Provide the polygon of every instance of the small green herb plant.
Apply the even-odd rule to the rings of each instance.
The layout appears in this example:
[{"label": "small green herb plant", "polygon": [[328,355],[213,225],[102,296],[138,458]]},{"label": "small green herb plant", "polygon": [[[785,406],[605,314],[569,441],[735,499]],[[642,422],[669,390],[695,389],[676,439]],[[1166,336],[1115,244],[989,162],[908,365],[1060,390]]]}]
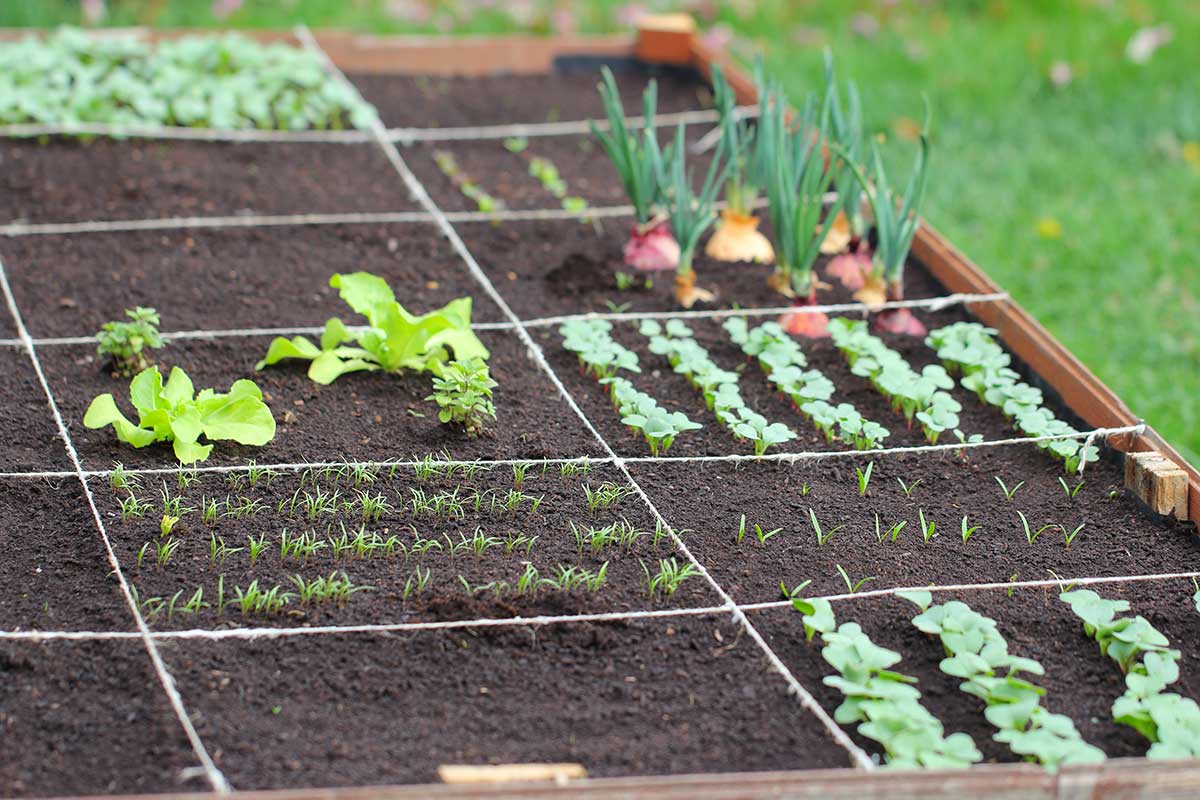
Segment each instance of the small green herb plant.
[{"label": "small green herb plant", "polygon": [[97,354],[111,358],[115,374],[130,378],[150,365],[145,350],[161,348],[165,345],[157,326],[161,323],[156,309],[138,306],[134,309],[124,311],[128,320],[106,322],[96,336],[98,344]]},{"label": "small green herb plant", "polygon": [[492,397],[492,389],[499,384],[490,378],[487,365],[481,358],[451,361],[442,371],[442,375],[433,377],[434,393],[425,399],[435,401],[439,408],[439,420],[444,424],[459,424],[464,426],[468,437],[474,438],[483,431],[486,420],[494,420],[496,415]]},{"label": "small green herb plant", "polygon": [[212,389],[203,389],[197,395],[191,380],[181,368],[173,367],[165,385],[158,367],[150,367],[134,377],[130,384],[130,399],[139,415],[137,425],[128,420],[120,410],[111,394],[103,394],[93,399],[83,419],[86,428],[97,429],[112,425],[119,440],[140,449],[158,441],[172,441],[177,460],[183,465],[206,460],[214,445],[199,443],[201,435],[209,440],[231,440],[244,445],[263,446],[274,438],[277,424],[258,387],[250,380],[236,380],[227,393],[219,394]]},{"label": "small green herb plant", "polygon": [[265,358],[255,366],[259,370],[290,358],[312,361],[307,376],[316,383],[327,384],[350,372],[375,369],[396,374],[402,370],[427,371],[440,377],[450,361],[486,360],[490,353],[470,328],[472,298],[460,298],[439,309],[415,317],[398,303],[391,289],[382,278],[366,272],[333,275],[330,284],[353,310],[366,318],[369,327],[352,331],[338,317],[328,320],[318,345],[301,335],[290,339],[278,337],[271,342]]}]

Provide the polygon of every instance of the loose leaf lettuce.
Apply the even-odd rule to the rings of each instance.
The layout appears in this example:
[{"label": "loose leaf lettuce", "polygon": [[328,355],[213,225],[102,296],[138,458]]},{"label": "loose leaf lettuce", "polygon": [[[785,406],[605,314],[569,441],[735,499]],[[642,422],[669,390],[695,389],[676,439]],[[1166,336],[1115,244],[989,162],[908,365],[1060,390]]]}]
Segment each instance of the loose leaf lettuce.
[{"label": "loose leaf lettuce", "polygon": [[130,385],[130,399],[139,415],[137,425],[125,417],[111,394],[102,394],[93,400],[84,417],[85,426],[94,430],[112,425],[120,441],[141,449],[156,441],[172,441],[177,459],[184,464],[206,460],[214,445],[198,443],[201,435],[210,440],[230,440],[247,445],[261,446],[272,440],[276,430],[275,420],[258,387],[250,380],[236,380],[227,393],[219,394],[209,388],[196,394],[191,380],[181,368],[173,368],[165,385],[158,367],[149,367],[135,376]]},{"label": "loose leaf lettuce", "polygon": [[368,328],[358,331],[351,330],[335,317],[327,322],[319,347],[305,337],[277,338],[271,343],[267,355],[255,368],[262,369],[286,358],[306,359],[312,362],[308,374],[314,382],[327,385],[348,372],[381,369],[390,373],[408,369],[442,375],[444,366],[452,360],[487,359],[490,353],[470,329],[472,298],[459,298],[441,308],[419,316],[412,315],[397,302],[391,289],[383,279],[366,272],[333,275],[330,284],[354,311],[367,318]]}]

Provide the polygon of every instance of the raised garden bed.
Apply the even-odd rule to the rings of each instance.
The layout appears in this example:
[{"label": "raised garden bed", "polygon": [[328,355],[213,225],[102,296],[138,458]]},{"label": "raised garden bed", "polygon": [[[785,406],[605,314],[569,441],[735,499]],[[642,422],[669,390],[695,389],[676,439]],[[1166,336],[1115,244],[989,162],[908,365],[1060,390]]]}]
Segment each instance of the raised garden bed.
[{"label": "raised garden bed", "polygon": [[[955,381],[946,393],[962,406],[957,427],[980,438],[959,451],[948,431],[934,448],[829,339],[801,341],[807,365],[833,383],[833,398],[890,430],[875,453],[831,441],[776,386],[724,323],[772,321],[783,300],[765,286],[772,267],[697,258],[694,269],[719,295],[694,316],[676,313],[670,272],[620,285],[631,210],[595,139],[576,123],[604,113],[593,87],[602,61],[615,64],[627,109],[654,75],[663,113],[692,115],[684,141],[695,144],[712,126],[707,54],[688,35],[646,30],[638,41],[473,41],[454,53],[462,75],[445,75],[446,43],[317,38],[391,130],[357,131],[342,141],[243,141],[0,139],[0,257],[6,301],[0,309],[0,425],[0,540],[8,557],[0,570],[0,793],[13,796],[242,790],[381,787],[401,797],[456,793],[435,784],[441,764],[580,762],[588,781],[514,788],[515,796],[1050,796],[1092,786],[1097,797],[1198,787],[1200,770],[1142,761],[1151,743],[1111,715],[1126,682],[1059,594],[1085,588],[1127,603],[1178,650],[1180,676],[1167,690],[1196,699],[1199,557],[1194,524],[1151,513],[1125,487],[1122,452],[1152,449],[1180,459],[977,270],[925,226],[917,235],[905,293],[928,330],[978,319],[997,328],[1023,378],[1044,391],[1046,407],[1101,447],[1100,459],[1074,471],[1022,438],[1004,414]],[[415,314],[470,295],[475,333],[489,352],[497,418],[478,439],[438,421],[427,374],[358,372],[318,386],[299,360],[255,370],[275,335],[318,335],[325,319],[348,312],[329,276],[362,271],[380,276]],[[108,391],[128,410],[128,379],[115,378],[91,338],[102,323],[137,305],[158,308],[166,341],[157,363],[183,368],[199,388],[255,380],[277,425],[263,448],[220,442],[203,465],[183,468],[167,443],[136,450],[82,423],[91,399]],[[798,598],[828,600],[839,623],[857,622],[874,643],[895,651],[945,732],[970,735],[986,765],[945,773],[876,771],[892,753],[832,715],[843,697],[825,681],[835,670],[780,586]],[[996,740],[982,703],[939,667],[944,647],[910,622],[920,611],[899,591],[930,586],[933,604],[958,600],[994,620],[1011,653],[1041,662],[1042,705],[1115,761],[1044,771]],[[656,457],[614,410],[612,397],[565,344],[563,324],[610,316],[612,342],[637,355],[641,372],[621,374],[663,407],[701,424]],[[690,339],[735,380],[745,406],[796,433],[758,460],[660,349],[637,314],[687,321]],[[881,333],[881,342],[916,370],[941,362],[923,338]],[[528,169],[531,158],[548,158],[583,209],[569,207]],[[836,286],[821,297],[855,320],[866,314],[819,258],[816,273]],[[501,205],[481,209],[440,153]],[[1196,473],[1189,468],[1189,516],[1198,512]],[[746,80],[731,73],[741,103],[752,102]],[[430,200],[410,192],[408,168]]]}]

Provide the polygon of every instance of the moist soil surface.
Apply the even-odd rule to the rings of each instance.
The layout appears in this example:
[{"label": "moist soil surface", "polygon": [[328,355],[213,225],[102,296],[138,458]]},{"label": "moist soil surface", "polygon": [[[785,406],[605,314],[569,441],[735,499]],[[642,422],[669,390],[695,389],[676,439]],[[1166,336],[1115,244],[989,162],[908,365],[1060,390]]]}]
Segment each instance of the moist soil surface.
[{"label": "moist soil surface", "polygon": [[[237,789],[434,781],[438,764],[578,760],[597,776],[849,766],[848,755],[796,701],[761,649],[721,614],[653,620],[239,639],[158,639],[167,666],[206,747]],[[288,471],[250,483],[249,472],[138,476],[141,516],[121,513],[130,493],[98,475],[88,482],[115,557],[153,631],[452,621],[713,606],[724,599],[702,575],[691,575],[670,598],[648,592],[647,572],[690,562],[655,530],[656,516],[637,494],[591,512],[582,488],[629,482],[616,466],[596,463],[585,473],[533,465],[519,486],[509,467],[421,479],[412,467],[383,468],[355,486],[353,473]],[[858,590],[1181,572],[1200,566],[1193,527],[1150,516],[1122,491],[1121,466],[1112,452],[1077,479],[1032,445],[933,454],[853,455],[788,463],[628,463],[633,479],[722,589],[740,603],[779,600],[781,581],[812,596]],[[507,319],[432,223],[23,236],[0,240],[0,260],[33,337],[86,337],[133,305],[158,307],[165,331],[316,327],[333,315],[358,323],[328,284],[330,274],[365,269],[386,278],[405,307],[417,313],[471,295],[476,323]],[[499,417],[478,440],[437,422],[428,375],[353,373],[324,388],[309,381],[302,361],[255,371],[272,334],[172,339],[153,359],[185,368],[197,386],[225,390],[237,378],[255,379],[278,421],[277,438],[263,449],[218,442],[207,466],[442,457],[481,459],[605,457],[588,423],[624,458],[649,454],[617,417],[605,392],[562,347],[556,324],[529,328],[571,404],[512,330],[484,330]],[[0,222],[414,208],[379,148],[365,145],[239,145],[97,141],[0,144]],[[141,640],[0,644],[0,794],[17,796],[205,789]],[[0,630],[131,631],[135,627],[78,478],[0,478]],[[671,274],[623,291],[615,283],[630,217],[595,222],[464,223],[455,227],[504,301],[522,319],[607,310],[673,311]],[[996,619],[1014,652],[1043,661],[1048,709],[1070,715],[1085,737],[1112,756],[1143,755],[1147,743],[1110,719],[1122,678],[1049,588],[955,594]],[[601,114],[591,76],[461,79],[354,77],[390,125],[437,126],[580,119]],[[128,379],[115,378],[90,343],[39,343],[35,351],[84,469],[176,467],[169,444],[135,450],[81,424],[89,402],[108,391],[129,414]],[[496,143],[447,145],[468,173],[513,208],[557,208],[557,203],[528,173],[527,156],[551,157],[569,188],[595,204],[623,203],[614,175],[584,137],[532,139],[521,156]],[[899,651],[946,729],[968,731],[990,760],[1013,760],[990,736],[978,704],[936,668],[942,650],[908,624],[914,610],[897,598],[836,600],[839,621],[859,621],[878,642]],[[72,471],[43,390],[24,349],[0,345],[0,471]],[[640,355],[635,385],[705,426],[678,438],[668,456],[749,454],[705,407],[702,397],[649,348],[636,323],[617,323],[612,336]],[[1183,652],[1180,694],[1200,697],[1191,582],[1163,580],[1095,586],[1105,596],[1124,596]],[[798,434],[781,451],[836,451],[711,321],[694,321],[695,336],[720,366],[738,370],[746,404]],[[790,610],[748,612],[793,675],[831,712],[841,699],[821,682],[830,671]],[[865,417],[890,428],[889,448],[924,443],[827,341],[802,341],[807,357]],[[698,255],[699,286],[718,289],[717,307],[774,307],[788,302],[765,286],[771,266],[719,263]],[[362,590],[341,602],[307,603],[296,594],[276,613],[242,613],[235,594],[343,574]],[[992,440],[1014,435],[1003,416],[957,386],[962,431]],[[561,583],[560,566],[606,576],[600,588],[520,590],[526,563]],[[428,144],[402,150],[440,204],[469,208],[455,188],[439,182]],[[660,81],[661,112],[704,107],[707,92],[672,76]],[[579,547],[571,527],[627,524],[632,542]],[[917,370],[937,358],[920,340],[883,336]],[[909,298],[946,293],[916,261],[906,275]],[[414,491],[462,502],[462,512],[414,512]],[[320,544],[307,559],[283,555],[284,529]],[[164,536],[161,519],[172,496],[191,510]],[[957,308],[917,315],[930,328],[969,318]],[[376,549],[337,555],[343,526]],[[644,79],[623,75],[622,93],[632,113]],[[821,302],[848,302],[851,292],[831,279]],[[512,512],[492,508],[512,490],[526,493]],[[378,517],[363,517],[364,496],[387,503]],[[14,322],[0,309],[0,339],[16,336]],[[832,538],[818,545],[809,512]],[[873,464],[861,497],[855,471]],[[1071,415],[1048,394],[1047,407],[1066,420]],[[265,548],[251,564],[250,538]]]},{"label": "moist soil surface", "polygon": [[57,138],[47,142],[7,139],[0,142],[0,222],[56,222],[173,217],[385,211],[413,210],[418,207],[400,183],[379,147],[372,143],[346,144],[283,143],[236,144],[143,140],[121,141],[98,139],[86,143]]},{"label": "moist soil surface", "polygon": [[167,665],[180,682],[185,704],[198,712],[198,731],[233,784],[247,788],[325,786],[436,781],[437,765],[526,762],[579,762],[594,776],[672,774],[848,766],[846,754],[795,700],[778,674],[764,668],[761,651],[726,620],[678,620],[556,626],[536,629],[429,632],[387,637],[294,637],[278,641],[165,644]]},{"label": "moist soil surface", "polygon": [[456,254],[431,224],[406,225],[298,226],[275,228],[104,233],[0,239],[0,251],[18,306],[33,337],[91,336],[104,322],[121,318],[123,309],[142,304],[160,310],[162,331],[217,330],[322,326],[333,315],[350,325],[365,324],[328,284],[333,274],[367,271],[384,278],[395,290],[399,303],[415,314],[433,310],[458,297],[473,296],[473,321],[502,321],[500,309],[480,289]]},{"label": "moist soil surface", "polygon": [[[600,78],[598,66],[592,69],[548,75],[438,76],[408,76],[353,74],[348,76],[368,102],[376,106],[385,125],[391,127],[427,128],[576,121],[604,118],[604,109],[596,88]],[[643,92],[652,76],[657,84],[657,113],[669,113],[711,108],[711,91],[697,80],[694,72],[673,70],[622,69],[614,64],[614,71],[623,105],[629,115],[641,115]]]}]

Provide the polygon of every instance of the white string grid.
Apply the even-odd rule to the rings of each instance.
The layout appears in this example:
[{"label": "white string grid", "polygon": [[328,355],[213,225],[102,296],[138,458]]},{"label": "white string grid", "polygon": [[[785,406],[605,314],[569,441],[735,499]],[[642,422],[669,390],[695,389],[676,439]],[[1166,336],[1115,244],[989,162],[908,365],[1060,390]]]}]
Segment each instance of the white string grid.
[{"label": "white string grid", "polygon": [[[368,143],[376,141],[375,130],[308,130],[232,129],[198,128],[127,123],[123,124],[75,122],[71,123],[17,123],[0,125],[0,138],[25,138],[62,135],[237,143],[310,143],[343,144]],[[384,129],[383,135],[389,141],[407,144],[422,142],[491,140],[517,137],[534,138],[588,134],[592,128],[589,119],[554,122],[506,124],[479,126],[450,126],[438,128],[401,127]],[[719,113],[712,109],[655,114],[655,123],[661,125],[713,124],[719,120]],[[625,117],[625,123],[631,130],[645,126],[644,116]],[[755,117],[758,110],[756,106],[743,106],[734,110],[739,117]],[[610,129],[607,119],[596,119],[595,124],[601,131]]]},{"label": "white string grid", "polygon": [[[404,211],[307,213],[301,214],[241,214],[213,216],[36,223],[12,222],[0,226],[0,236],[14,237],[48,235],[65,235],[138,231],[240,228],[366,224],[433,224],[437,220],[426,211]],[[631,216],[636,212],[632,205],[592,206],[581,212],[560,208],[524,209],[504,209],[492,211],[451,211],[442,213],[451,222],[474,223],[527,222],[532,221],[593,220]],[[823,203],[832,203],[837,197],[836,192],[830,192],[823,196]],[[751,204],[751,208],[762,208],[766,201],[761,198]],[[719,201],[713,206],[719,210],[727,207],[727,201]]]},{"label": "white string grid", "polygon": [[[835,459],[872,459],[888,455],[933,453],[1005,446],[1017,446],[1083,438],[1089,443],[1101,436],[1144,433],[1146,427],[1143,422],[1133,425],[1034,437],[1019,437],[971,442],[905,446],[870,450],[830,450],[766,453],[762,455],[728,453],[724,454],[680,456],[580,456],[556,458],[458,460],[438,457],[432,461],[391,459],[377,460],[317,461],[192,466],[148,467],[122,467],[121,471],[128,475],[176,475],[180,473],[221,474],[265,470],[295,472],[310,469],[371,468],[375,469],[410,468],[431,463],[444,468],[477,467],[487,469],[509,465],[554,466],[567,464],[594,465],[697,463],[794,463]],[[76,476],[76,471],[27,470],[0,473],[0,479],[58,479]],[[82,470],[83,476],[104,478],[113,475],[116,469]]]},{"label": "white string grid", "polygon": [[[819,720],[834,741],[842,747],[860,768],[870,770],[876,768],[872,759],[853,742],[795,677],[723,588],[694,556],[634,479],[625,465],[575,402],[546,359],[541,349],[480,267],[452,225],[445,217],[403,160],[394,144],[384,136],[382,126],[377,123],[375,129],[379,142],[413,197],[435,216],[441,229],[485,290],[514,325],[532,357],[545,372],[567,404],[578,416],[645,504],[651,513],[667,532],[676,548],[688,559],[726,604],[741,627],[761,649],[773,667],[786,681],[802,706]],[[295,32],[302,44],[319,53],[329,71],[353,90],[352,85],[322,50],[306,27],[300,25]]]},{"label": "white string grid", "polygon": [[[591,312],[521,320],[521,324],[526,328],[552,327],[576,320],[604,320],[622,322],[652,319],[720,319],[734,317],[757,317],[796,313],[856,313],[861,314],[899,308],[920,309],[937,312],[954,305],[1008,301],[1009,295],[1003,292],[990,293],[960,293],[930,298],[885,302],[881,304],[846,303],[806,306],[785,306],[683,311],[617,312]],[[213,339],[232,337],[319,335],[324,329],[319,326],[301,327],[254,328],[170,331],[161,333],[165,340]],[[37,347],[94,344],[95,336],[34,338]],[[474,330],[516,330],[513,322],[472,322]],[[0,339],[0,346],[23,346],[20,339]],[[363,326],[347,326],[352,331],[364,330]]]},{"label": "white string grid", "polygon": [[220,795],[230,794],[231,788],[222,772],[216,767],[183,706],[182,699],[154,641],[116,556],[87,479],[82,472],[82,465],[37,355],[36,349],[25,326],[9,284],[4,266],[0,261],[0,287],[19,336],[25,344],[26,351],[45,396],[59,433],[84,493],[89,508],[105,549],[109,564],[129,608],[156,675],[201,767],[213,791]]},{"label": "white string grid", "polygon": [[[205,640],[209,641],[275,639],[308,636],[407,633],[462,629],[524,627],[669,619],[696,616],[714,616],[731,612],[727,605],[616,612],[461,620],[298,627],[246,627],[165,631],[150,631],[151,638],[161,640]],[[805,597],[805,599],[838,602],[894,596],[905,592],[926,591],[933,593],[982,593],[991,591],[1057,587],[1064,592],[1068,587],[1169,581],[1200,578],[1200,571],[1126,576],[1095,576],[970,584],[903,586],[857,592]],[[59,640],[78,641],[139,639],[142,634],[125,631],[69,631],[11,630],[0,632],[0,640],[41,642]],[[736,604],[741,612],[755,612],[793,608],[790,600]]]}]

